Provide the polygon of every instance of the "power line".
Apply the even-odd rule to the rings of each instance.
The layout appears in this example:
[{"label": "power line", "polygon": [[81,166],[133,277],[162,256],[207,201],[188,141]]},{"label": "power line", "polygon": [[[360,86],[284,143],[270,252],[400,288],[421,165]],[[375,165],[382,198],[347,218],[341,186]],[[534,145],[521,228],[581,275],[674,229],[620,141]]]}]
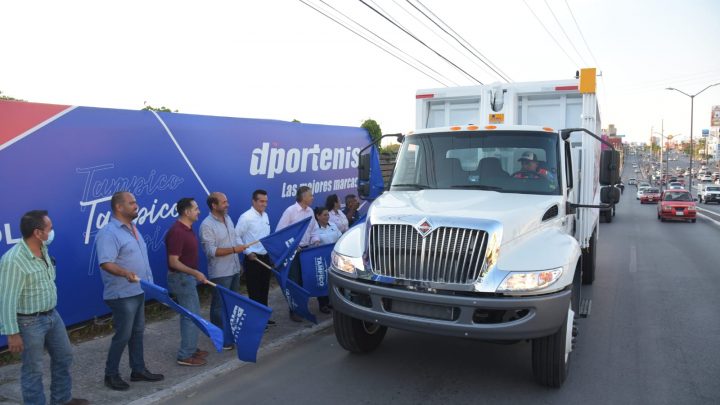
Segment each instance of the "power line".
[{"label": "power line", "polygon": [[[431,27],[413,13],[409,11],[396,0],[392,0],[398,8],[404,12],[420,24],[454,50],[459,54],[466,58],[470,62],[479,67],[485,73],[492,75],[492,73],[483,66],[482,66],[468,56],[468,55],[453,44]],[[391,19],[393,17],[386,12]],[[396,22],[398,21],[393,18]]]},{"label": "power line", "polygon": [[576,68],[578,65],[576,61],[572,59],[565,49],[561,45],[557,40],[551,33],[542,21],[537,15],[527,2],[527,0],[523,0],[524,3],[536,19],[541,25],[546,32],[571,62]]},{"label": "power line", "polygon": [[573,41],[572,41],[555,14],[552,9],[549,5],[547,1],[548,0],[544,0],[544,2],[546,6],[555,20],[558,26],[572,47],[578,55],[585,66],[587,66],[588,65],[581,54],[575,46]]},{"label": "power line", "polygon": [[569,4],[567,0],[565,0],[565,3],[568,9],[577,29],[585,45],[595,64],[595,66],[599,66],[599,64],[596,59],[583,34],[571,8],[570,8]]},{"label": "power line", "polygon": [[431,67],[414,57],[378,35],[374,32],[356,21],[323,0],[319,0],[328,7],[363,29],[377,38],[403,54],[407,57],[415,61],[436,74],[442,78],[448,81],[457,86],[458,84],[453,81]]},{"label": "power line", "polygon": [[[412,3],[408,0],[405,1],[412,6],[447,34],[451,37],[472,54],[501,78],[507,82],[512,82],[512,79],[493,63],[484,55],[474,47],[466,40],[455,31],[446,23],[419,0],[416,0],[425,10],[449,29],[453,33],[450,34],[427,15],[419,9]],[[468,49],[460,40],[461,40],[473,50]]]},{"label": "power line", "polygon": [[479,80],[450,60],[431,47],[414,35],[407,30],[403,28],[363,0],[358,0],[362,3],[383,18],[414,39],[435,54],[450,64],[470,78],[474,80],[480,84],[485,84]]},{"label": "power line", "polygon": [[446,87],[448,87],[448,85],[440,80],[423,71],[416,66],[409,63],[405,60],[396,55],[367,38],[346,25],[330,16],[324,12],[303,0],[298,0],[302,3],[336,23],[346,29],[358,36],[374,45],[391,56],[397,59],[431,79],[437,82]]}]

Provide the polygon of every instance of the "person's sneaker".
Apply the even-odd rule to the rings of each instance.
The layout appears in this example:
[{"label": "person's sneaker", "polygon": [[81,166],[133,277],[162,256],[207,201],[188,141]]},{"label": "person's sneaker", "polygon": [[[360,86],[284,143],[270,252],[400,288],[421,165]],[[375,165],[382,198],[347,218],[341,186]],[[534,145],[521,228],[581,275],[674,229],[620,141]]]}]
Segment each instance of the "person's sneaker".
[{"label": "person's sneaker", "polygon": [[105,376],[104,382],[105,386],[114,390],[121,391],[128,390],[131,386],[126,382],[118,375],[115,376]]},{"label": "person's sneaker", "polygon": [[290,319],[294,322],[302,322],[303,320],[303,318],[297,314],[293,312],[290,312]]},{"label": "person's sneaker", "polygon": [[136,371],[131,372],[130,380],[133,382],[138,381],[144,381],[153,382],[162,381],[165,377],[161,374],[153,374],[146,369],[137,373]]},{"label": "person's sneaker", "polygon": [[184,366],[202,366],[207,364],[207,361],[205,359],[198,357],[194,357],[192,356],[185,359],[179,359],[177,360],[177,364]]},{"label": "person's sneaker", "polygon": [[209,352],[200,349],[196,349],[196,350],[192,355],[192,357],[203,359],[207,358],[209,354]]},{"label": "person's sneaker", "polygon": [[234,349],[235,345],[234,344],[230,344],[228,345],[224,345],[223,348],[224,351],[230,351]]},{"label": "person's sneaker", "polygon": [[72,399],[64,404],[65,405],[86,405],[90,403],[87,399],[77,398],[72,398]]}]

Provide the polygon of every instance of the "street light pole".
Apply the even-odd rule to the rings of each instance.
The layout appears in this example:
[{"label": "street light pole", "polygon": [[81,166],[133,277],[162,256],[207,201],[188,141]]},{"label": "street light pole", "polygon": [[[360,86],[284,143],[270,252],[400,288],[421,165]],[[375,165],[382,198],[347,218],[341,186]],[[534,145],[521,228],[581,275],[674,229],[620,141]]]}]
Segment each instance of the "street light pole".
[{"label": "street light pole", "polygon": [[720,82],[709,85],[700,91],[692,95],[686,93],[676,88],[670,87],[666,88],[666,90],[672,90],[677,91],[691,98],[691,115],[690,138],[690,168],[689,166],[690,173],[689,186],[688,190],[692,193],[692,179],[693,173],[692,169],[693,157],[693,124],[694,102],[694,97],[700,94],[709,88],[715,86],[720,85]]}]

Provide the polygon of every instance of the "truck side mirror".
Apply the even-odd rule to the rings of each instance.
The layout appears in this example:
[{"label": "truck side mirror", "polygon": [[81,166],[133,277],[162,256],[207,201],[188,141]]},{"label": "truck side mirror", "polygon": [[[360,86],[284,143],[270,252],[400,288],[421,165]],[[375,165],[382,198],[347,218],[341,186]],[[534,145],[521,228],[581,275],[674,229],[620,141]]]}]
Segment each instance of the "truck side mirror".
[{"label": "truck side mirror", "polygon": [[617,184],[620,180],[620,152],[613,150],[604,150],[601,154],[599,179],[601,185],[612,185]]},{"label": "truck side mirror", "polygon": [[361,199],[365,199],[369,197],[370,193],[370,184],[371,162],[371,156],[370,149],[359,155],[358,174],[358,194]]}]

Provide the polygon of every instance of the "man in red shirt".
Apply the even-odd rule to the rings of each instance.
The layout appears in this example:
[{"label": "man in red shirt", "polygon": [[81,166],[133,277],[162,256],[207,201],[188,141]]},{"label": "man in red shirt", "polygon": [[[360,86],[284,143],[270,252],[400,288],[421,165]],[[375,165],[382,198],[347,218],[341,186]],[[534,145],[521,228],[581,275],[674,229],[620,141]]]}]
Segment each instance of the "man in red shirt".
[{"label": "man in red shirt", "polygon": [[[205,275],[198,270],[199,264],[199,242],[192,228],[192,224],[197,221],[200,213],[197,203],[191,198],[182,198],[177,203],[178,221],[173,224],[166,235],[166,245],[168,257],[168,283],[169,291],[175,295],[179,304],[195,314],[200,314],[200,305],[197,290],[197,282],[204,283],[208,282]],[[208,352],[197,348],[199,330],[190,319],[181,316],[180,321],[181,342],[177,357],[177,364],[187,366],[200,366],[205,365]]]}]

